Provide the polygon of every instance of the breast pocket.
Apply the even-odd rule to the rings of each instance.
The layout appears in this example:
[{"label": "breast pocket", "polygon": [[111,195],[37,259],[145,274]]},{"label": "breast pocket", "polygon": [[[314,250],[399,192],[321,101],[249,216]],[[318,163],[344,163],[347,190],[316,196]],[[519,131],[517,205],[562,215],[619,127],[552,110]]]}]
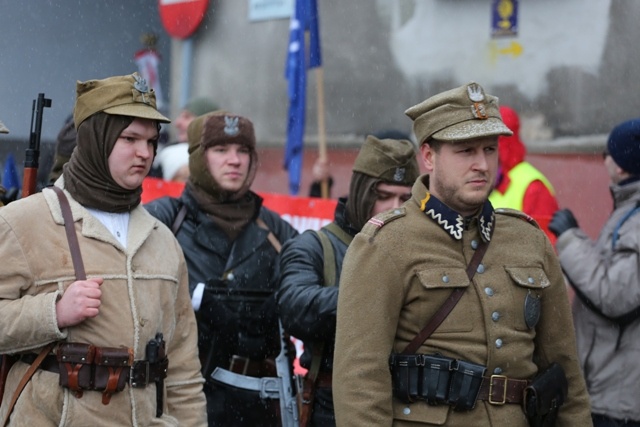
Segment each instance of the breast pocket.
[{"label": "breast pocket", "polygon": [[465,270],[458,267],[440,267],[438,268],[428,269],[417,272],[417,276],[423,288],[421,298],[427,307],[423,311],[426,315],[423,320],[424,324],[437,312],[454,290],[464,288],[465,292],[460,300],[434,333],[464,332],[468,332],[473,329],[474,319],[470,319],[468,310],[464,309],[466,299],[472,298],[465,289],[469,287],[470,282]]},{"label": "breast pocket", "polygon": [[510,307],[514,321],[515,328],[522,331],[534,329],[541,315],[541,306],[542,290],[551,284],[544,270],[539,267],[505,267],[505,271],[514,286],[510,287],[513,302]]}]

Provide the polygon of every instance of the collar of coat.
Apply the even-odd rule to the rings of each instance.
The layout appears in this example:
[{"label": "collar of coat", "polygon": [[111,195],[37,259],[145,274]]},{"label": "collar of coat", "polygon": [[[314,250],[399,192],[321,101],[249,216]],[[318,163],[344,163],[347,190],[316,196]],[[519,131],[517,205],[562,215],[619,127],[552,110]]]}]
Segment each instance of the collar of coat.
[{"label": "collar of coat", "polygon": [[[427,191],[425,198],[420,201],[420,209],[432,220],[437,224],[455,240],[461,240],[463,232],[465,228],[465,218],[457,212],[446,205],[437,198]],[[466,221],[477,219],[481,237],[485,242],[489,242],[495,225],[495,217],[494,210],[490,202],[486,200],[479,214]]]}]

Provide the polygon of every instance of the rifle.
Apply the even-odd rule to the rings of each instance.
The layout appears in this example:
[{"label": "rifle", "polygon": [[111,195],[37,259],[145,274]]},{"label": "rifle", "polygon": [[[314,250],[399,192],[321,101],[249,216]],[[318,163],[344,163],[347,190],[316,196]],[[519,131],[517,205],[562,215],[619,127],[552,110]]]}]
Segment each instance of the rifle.
[{"label": "rifle", "polygon": [[[44,93],[39,93],[37,100],[33,100],[31,121],[29,146],[25,154],[24,170],[22,196],[24,198],[36,192],[37,175],[39,164],[39,156],[43,111],[45,107],[51,107],[51,99],[46,99]],[[35,115],[35,124],[34,122]]]},{"label": "rifle", "polygon": [[281,323],[279,321],[279,327],[281,350],[275,360],[277,373],[277,377],[268,377],[256,378],[234,373],[225,369],[217,367],[210,376],[215,382],[243,390],[258,392],[261,399],[279,399],[280,407],[280,414],[281,422],[283,427],[297,427],[299,422],[296,398],[293,392],[291,365],[288,356],[289,346],[287,342],[289,338],[285,334]]}]

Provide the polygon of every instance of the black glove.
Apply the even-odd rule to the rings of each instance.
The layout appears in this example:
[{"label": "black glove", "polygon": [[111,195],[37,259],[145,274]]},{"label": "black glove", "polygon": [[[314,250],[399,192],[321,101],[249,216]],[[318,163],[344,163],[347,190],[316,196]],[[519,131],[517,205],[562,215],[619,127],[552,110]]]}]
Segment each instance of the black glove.
[{"label": "black glove", "polygon": [[578,224],[572,212],[568,209],[563,209],[555,212],[548,226],[549,230],[553,233],[558,237],[566,231],[573,228],[578,228]]}]

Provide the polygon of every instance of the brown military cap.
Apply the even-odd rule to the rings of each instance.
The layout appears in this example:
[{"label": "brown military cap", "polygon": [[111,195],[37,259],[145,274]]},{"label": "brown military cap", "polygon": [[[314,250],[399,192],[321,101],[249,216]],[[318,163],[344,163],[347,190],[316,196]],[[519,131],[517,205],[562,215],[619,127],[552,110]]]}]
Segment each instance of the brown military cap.
[{"label": "brown military cap", "polygon": [[0,120],[0,133],[4,133],[5,134],[9,133],[9,131],[4,124]]},{"label": "brown military cap", "polygon": [[255,151],[256,141],[253,123],[245,117],[221,111],[217,111],[200,116],[193,120],[188,127],[189,151],[191,153],[200,145],[205,149],[212,146],[218,145],[235,143],[247,146],[247,147]]},{"label": "brown military cap", "polygon": [[442,141],[458,141],[500,135],[511,136],[512,132],[503,124],[499,110],[498,98],[485,93],[483,88],[475,82],[470,83],[438,94],[406,110],[405,114],[414,121],[413,130],[420,144],[424,143],[431,138]]},{"label": "brown military cap", "polygon": [[390,183],[409,186],[413,184],[419,175],[419,169],[413,144],[407,140],[383,139],[381,140],[371,135],[369,135],[360,150],[356,158],[353,168],[353,172],[358,172],[381,180]]},{"label": "brown military cap", "polygon": [[76,87],[77,97],[74,112],[74,121],[76,129],[87,118],[95,113],[102,112],[109,114],[120,115],[155,120],[165,123],[170,123],[170,120],[157,111],[154,90],[147,85],[146,81],[136,72],[130,75],[109,77],[101,80],[89,80],[85,82],[78,81]]}]

